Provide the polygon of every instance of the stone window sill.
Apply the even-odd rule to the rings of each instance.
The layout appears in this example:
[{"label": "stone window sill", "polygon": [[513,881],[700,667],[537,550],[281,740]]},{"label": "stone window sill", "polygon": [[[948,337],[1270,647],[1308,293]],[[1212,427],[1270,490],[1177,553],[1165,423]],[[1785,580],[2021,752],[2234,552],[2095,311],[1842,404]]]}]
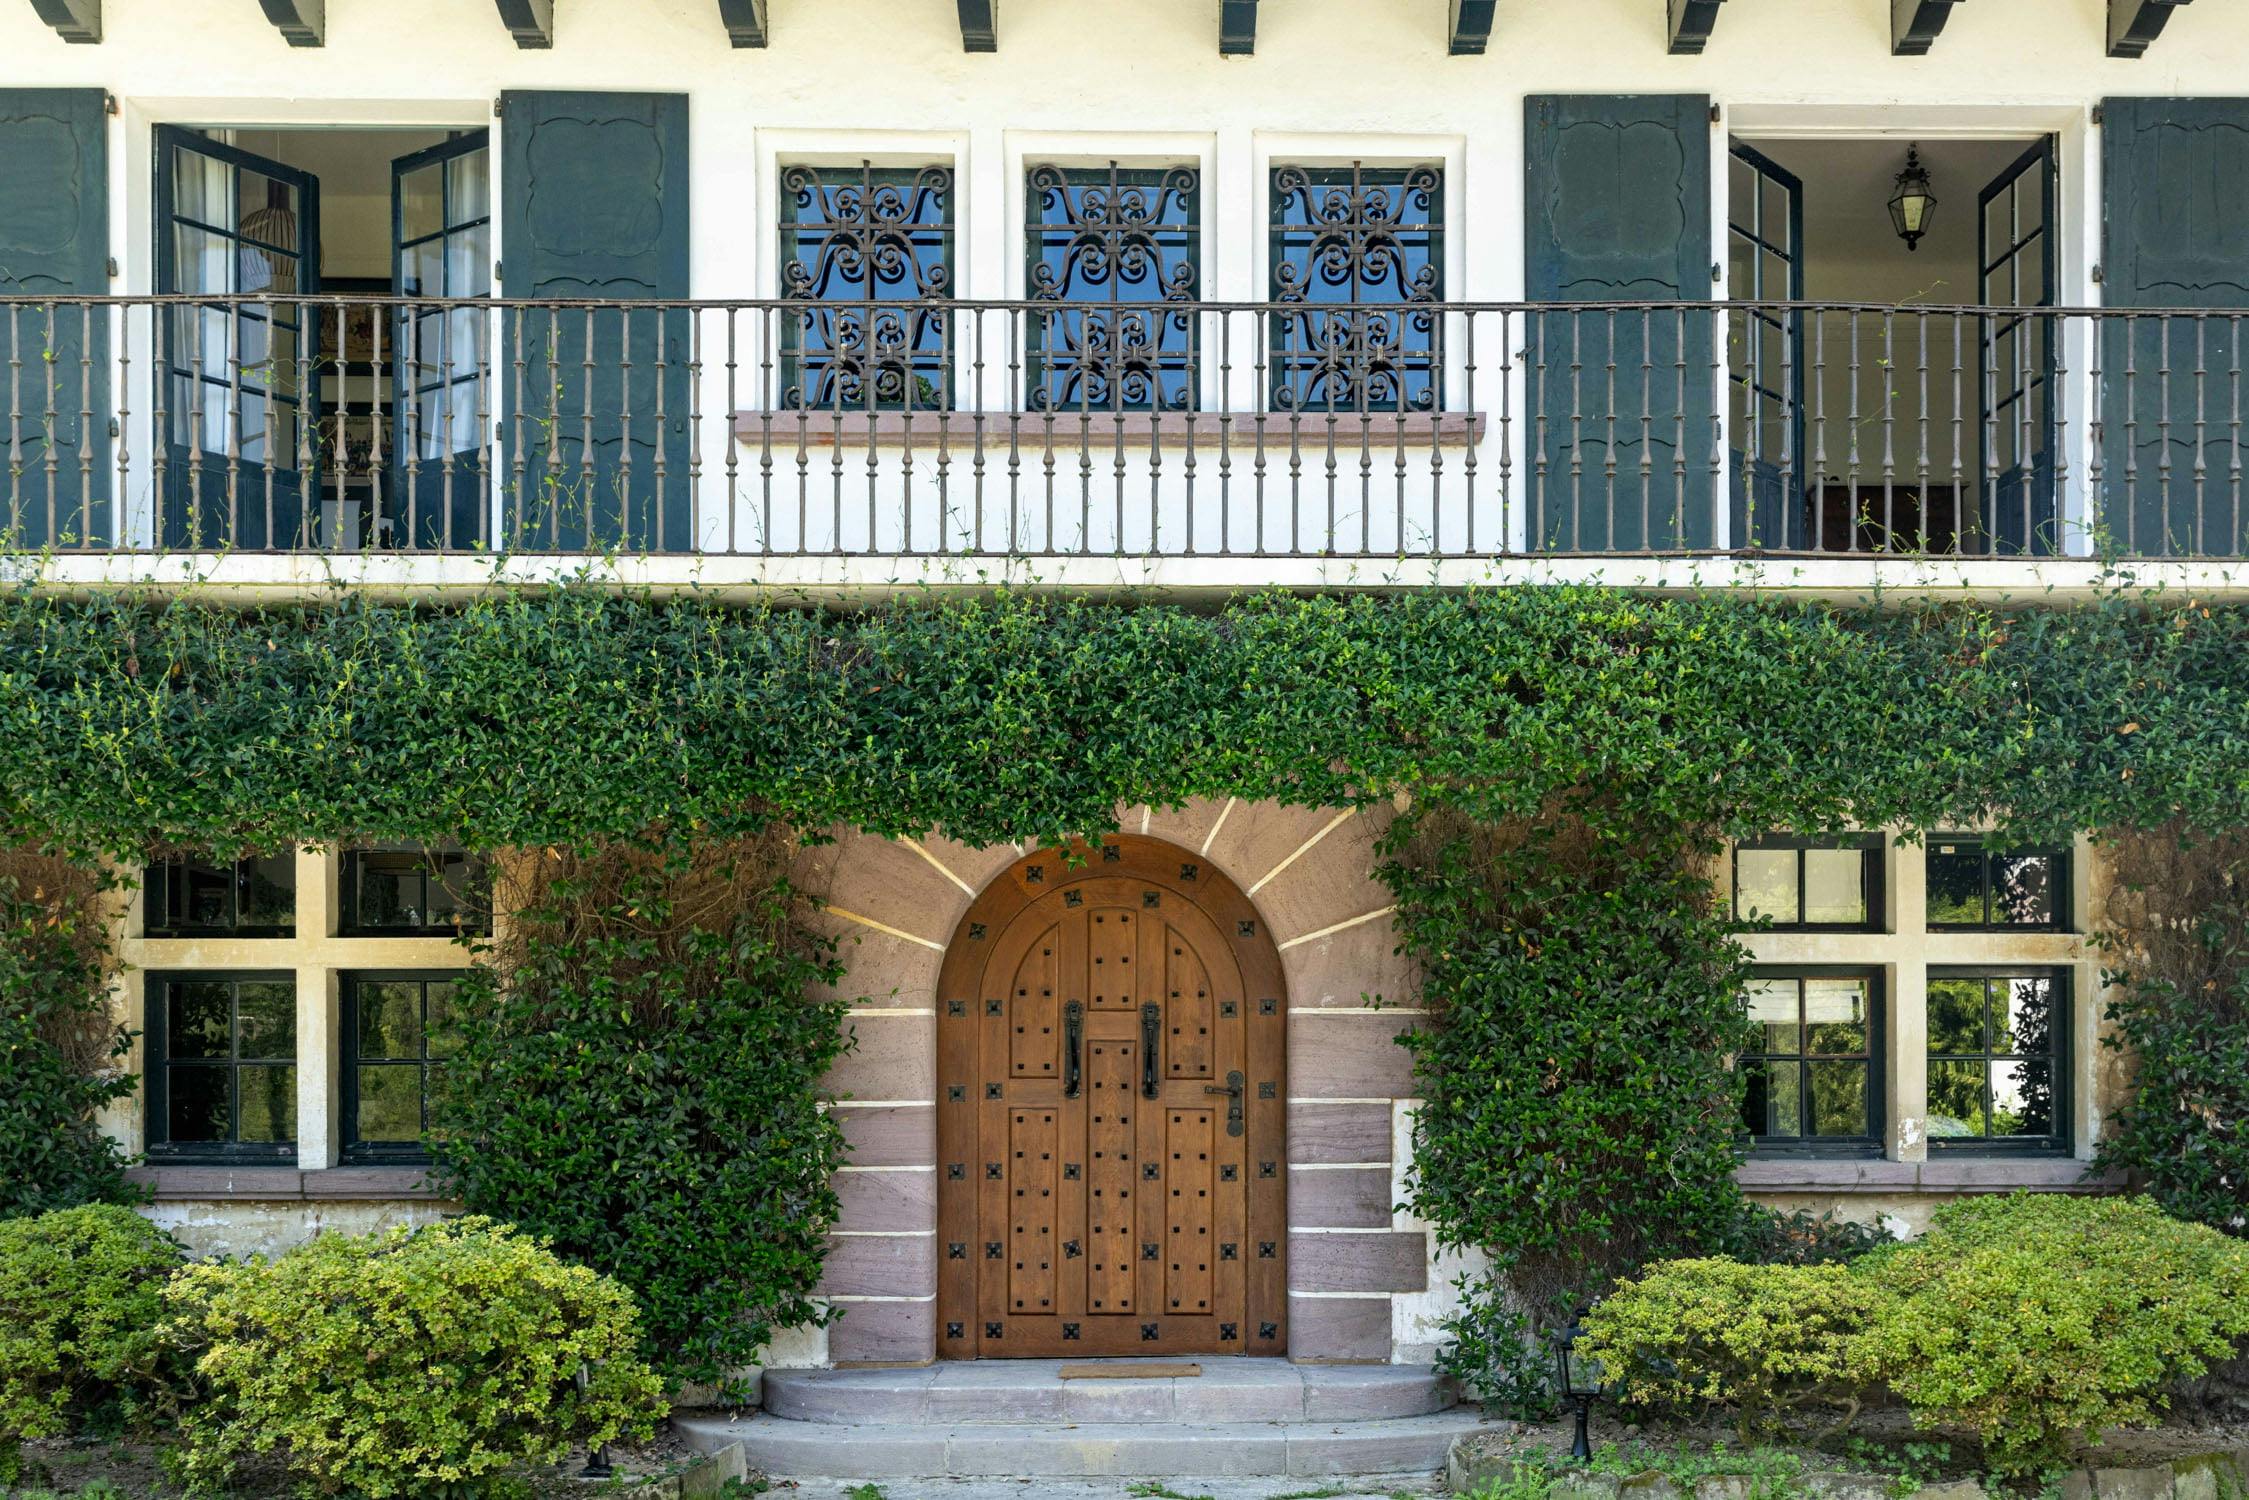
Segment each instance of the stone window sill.
[{"label": "stone window sill", "polygon": [[1057,449],[1124,442],[1129,457],[1135,445],[1183,446],[1191,438],[1199,449],[1225,443],[1230,451],[1290,445],[1347,446],[1465,447],[1484,440],[1487,416],[1480,412],[1396,413],[1307,412],[1057,412],[1050,414],[1027,412],[801,412],[744,410],[734,413],[735,439],[746,446],[852,447],[945,444],[973,448],[980,438],[985,452],[1010,445],[1035,451]]},{"label": "stone window sill", "polygon": [[2123,1185],[2120,1174],[2095,1174],[2085,1162],[2064,1158],[1982,1158],[1920,1162],[1770,1157],[1745,1159],[1736,1169],[1737,1184],[1749,1192],[1890,1195],[1990,1194],[2017,1191],[2085,1193],[2113,1192]]},{"label": "stone window sill", "polygon": [[440,1195],[426,1184],[426,1166],[348,1166],[310,1171],[289,1167],[201,1165],[161,1165],[134,1169],[128,1178],[151,1189],[156,1201],[318,1201],[439,1200]]}]

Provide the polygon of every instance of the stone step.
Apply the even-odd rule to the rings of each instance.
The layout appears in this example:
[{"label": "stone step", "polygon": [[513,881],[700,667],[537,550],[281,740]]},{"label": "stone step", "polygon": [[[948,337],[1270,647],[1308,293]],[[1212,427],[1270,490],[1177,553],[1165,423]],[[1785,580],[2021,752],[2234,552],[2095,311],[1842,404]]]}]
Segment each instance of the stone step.
[{"label": "stone step", "polygon": [[854,1479],[1125,1476],[1134,1478],[1283,1476],[1304,1477],[1431,1473],[1443,1468],[1452,1442],[1465,1434],[1505,1428],[1468,1408],[1386,1420],[1216,1424],[1116,1423],[1079,1426],[992,1423],[839,1425],[783,1419],[769,1414],[676,1413],[672,1424],[688,1444],[706,1453],[739,1441],[749,1467],[779,1477]]},{"label": "stone step", "polygon": [[1148,1360],[946,1362],[921,1368],[850,1370],[768,1370],[763,1377],[763,1410],[776,1417],[809,1423],[898,1425],[1033,1422],[1206,1424],[1384,1420],[1443,1411],[1456,1403],[1453,1382],[1425,1366],[1296,1365],[1282,1359],[1222,1357],[1194,1360],[1200,1375],[1162,1378],[1059,1378],[1063,1365],[1132,1368],[1182,1362]]}]

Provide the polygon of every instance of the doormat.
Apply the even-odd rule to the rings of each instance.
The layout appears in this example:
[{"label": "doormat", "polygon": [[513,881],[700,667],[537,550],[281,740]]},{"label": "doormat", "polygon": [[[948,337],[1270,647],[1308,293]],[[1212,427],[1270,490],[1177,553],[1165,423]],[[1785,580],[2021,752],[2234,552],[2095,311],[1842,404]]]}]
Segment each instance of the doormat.
[{"label": "doormat", "polygon": [[1130,1363],[1079,1363],[1062,1365],[1058,1372],[1058,1379],[1144,1379],[1198,1377],[1202,1372],[1200,1364],[1191,1363],[1166,1363],[1134,1362]]}]

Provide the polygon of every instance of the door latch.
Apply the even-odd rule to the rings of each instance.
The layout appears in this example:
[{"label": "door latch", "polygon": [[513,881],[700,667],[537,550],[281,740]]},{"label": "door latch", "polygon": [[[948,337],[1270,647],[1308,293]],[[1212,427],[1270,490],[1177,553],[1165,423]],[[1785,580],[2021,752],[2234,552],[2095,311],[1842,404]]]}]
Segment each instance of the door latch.
[{"label": "door latch", "polygon": [[1244,1132],[1245,1102],[1245,1084],[1243,1072],[1231,1069],[1226,1075],[1226,1085],[1205,1085],[1205,1094],[1224,1094],[1228,1096],[1226,1132],[1230,1137],[1241,1137]]},{"label": "door latch", "polygon": [[1063,1084],[1064,1098],[1077,1098],[1081,1092],[1083,1031],[1083,1003],[1072,999],[1064,1007],[1065,1052]]},{"label": "door latch", "polygon": [[1146,1098],[1154,1099],[1159,1096],[1161,1071],[1159,1058],[1161,1019],[1161,1008],[1156,1002],[1147,1002],[1141,1008],[1141,1021],[1143,1064],[1142,1092]]}]

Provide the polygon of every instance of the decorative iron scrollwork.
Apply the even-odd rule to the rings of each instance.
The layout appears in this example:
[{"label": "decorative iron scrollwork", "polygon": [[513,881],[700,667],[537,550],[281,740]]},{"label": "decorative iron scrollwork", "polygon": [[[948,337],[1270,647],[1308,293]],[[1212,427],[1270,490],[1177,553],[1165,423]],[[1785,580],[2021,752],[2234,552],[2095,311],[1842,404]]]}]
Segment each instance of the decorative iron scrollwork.
[{"label": "decorative iron scrollwork", "polygon": [[1200,175],[1193,167],[1132,171],[1111,164],[1106,169],[1073,169],[1041,164],[1029,170],[1026,192],[1029,300],[1067,304],[1064,309],[1032,311],[1026,323],[1029,361],[1026,400],[1035,412],[1189,410],[1195,406],[1197,315],[1187,307],[1199,297]]},{"label": "decorative iron scrollwork", "polygon": [[894,169],[863,165],[853,170],[794,165],[782,171],[782,296],[806,305],[783,322],[784,399],[791,408],[812,410],[947,409],[950,405],[951,315],[940,306],[952,296],[954,172],[946,166]]},{"label": "decorative iron scrollwork", "polygon": [[1273,301],[1305,304],[1307,310],[1273,315],[1271,401],[1276,411],[1429,412],[1440,406],[1440,314],[1413,310],[1411,304],[1437,302],[1443,293],[1442,233],[1443,177],[1438,168],[1369,169],[1356,165],[1342,170],[1281,166],[1272,175]]}]

